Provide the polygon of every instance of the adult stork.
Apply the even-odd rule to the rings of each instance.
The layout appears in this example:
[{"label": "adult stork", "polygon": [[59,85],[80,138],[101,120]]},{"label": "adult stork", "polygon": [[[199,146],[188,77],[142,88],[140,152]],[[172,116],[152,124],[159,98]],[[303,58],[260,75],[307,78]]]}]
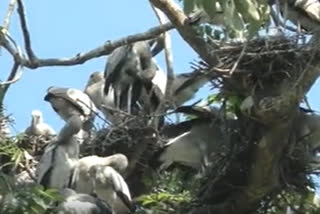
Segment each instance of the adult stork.
[{"label": "adult stork", "polygon": [[64,200],[63,202],[59,204],[54,213],[59,214],[66,214],[64,213],[73,214],[112,214],[112,213],[108,205],[103,201],[98,198],[92,196],[88,194],[78,193],[72,189],[66,188],[60,191],[62,196],[63,196]]},{"label": "adult stork", "polygon": [[25,130],[25,134],[32,136],[52,136],[56,134],[52,127],[51,128],[48,124],[44,123],[42,114],[40,111],[36,110],[33,110],[31,114],[31,118],[32,118],[30,126]]},{"label": "adult stork", "polygon": [[101,199],[106,201],[110,206],[113,214],[124,214],[134,212],[135,208],[132,202],[131,195],[128,187],[125,181],[121,175],[113,168],[109,166],[96,165],[91,167],[89,171],[91,178],[94,193]]},{"label": "adult stork", "polygon": [[96,107],[88,95],[81,91],[76,89],[70,88],[49,87],[46,95],[44,98],[44,100],[49,102],[55,111],[64,121],[68,121],[72,116],[76,115],[80,117],[84,124],[83,125],[84,130],[89,131],[92,126],[92,123],[94,119],[96,111]]},{"label": "adult stork", "polygon": [[165,144],[164,149],[160,155],[159,160],[162,164],[160,167],[161,170],[165,169],[173,163],[178,163],[196,169],[205,168],[210,162],[210,160],[215,153],[221,150],[223,146],[227,145],[226,137],[220,127],[221,119],[218,110],[215,109],[209,112],[208,111],[198,112],[205,117],[202,117],[182,122],[176,125],[169,126],[162,131],[163,135],[169,138],[169,142]]},{"label": "adult stork", "polygon": [[54,188],[61,189],[69,186],[71,181],[73,171],[79,159],[79,144],[81,141],[82,136],[80,136],[83,122],[78,115],[71,116],[54,141],[47,146],[37,166],[36,172],[37,178],[37,183],[41,184],[46,188]]},{"label": "adult stork", "polygon": [[116,154],[109,156],[105,157],[101,157],[93,155],[94,156],[87,156],[80,159],[76,168],[74,172],[72,182],[72,186],[77,192],[90,194],[92,192],[93,188],[92,184],[90,181],[91,177],[89,173],[89,171],[91,167],[100,165],[101,166],[110,166],[112,167],[119,172],[122,173],[124,172],[128,165],[128,160],[126,156],[122,154]]},{"label": "adult stork", "polygon": [[[126,110],[131,114],[131,109],[139,99],[143,89],[150,95],[152,105],[154,101],[156,106],[165,90],[166,84],[166,77],[153,58],[152,51],[148,42],[146,41],[141,41],[135,43],[119,47],[120,48],[115,49],[109,57],[105,69],[105,81],[104,92],[107,96],[110,92],[110,90],[114,90],[115,106],[116,104],[117,109]],[[150,103],[145,101],[142,103]]]},{"label": "adult stork", "polygon": [[186,73],[182,73],[175,75],[173,81],[171,90],[172,92],[172,102],[173,100],[175,106],[178,107],[180,106],[187,101],[193,98],[200,88],[204,86],[211,79],[211,75],[201,70],[194,70],[196,71]]}]

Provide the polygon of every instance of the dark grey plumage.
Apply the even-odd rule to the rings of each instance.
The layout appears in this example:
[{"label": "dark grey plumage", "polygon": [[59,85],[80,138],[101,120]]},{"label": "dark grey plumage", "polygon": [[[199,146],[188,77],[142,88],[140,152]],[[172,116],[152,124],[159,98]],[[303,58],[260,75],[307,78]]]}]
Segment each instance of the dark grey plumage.
[{"label": "dark grey plumage", "polygon": [[[131,107],[134,106],[139,99],[143,89],[152,94],[153,87],[157,87],[162,90],[163,81],[159,81],[159,73],[163,73],[152,57],[152,52],[147,41],[143,41],[116,48],[109,57],[105,69],[105,81],[104,92],[107,96],[110,90],[114,90],[114,94],[115,104],[118,109],[125,110],[131,113]],[[157,95],[153,93],[153,102],[159,102]],[[150,103],[145,101],[142,103]]]},{"label": "dark grey plumage", "polygon": [[78,193],[76,191],[67,188],[67,189],[60,190],[63,197],[64,197],[64,201],[58,205],[59,206],[55,209],[54,213],[59,214],[112,214],[112,213],[107,203],[99,199],[88,194]]}]

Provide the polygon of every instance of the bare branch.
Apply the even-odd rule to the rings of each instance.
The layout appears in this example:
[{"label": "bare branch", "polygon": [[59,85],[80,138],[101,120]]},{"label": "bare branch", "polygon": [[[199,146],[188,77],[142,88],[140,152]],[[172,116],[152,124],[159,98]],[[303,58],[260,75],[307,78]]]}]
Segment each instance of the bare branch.
[{"label": "bare branch", "polygon": [[217,57],[210,51],[211,49],[202,38],[199,37],[193,28],[189,18],[187,17],[181,9],[174,1],[170,0],[150,0],[155,6],[162,10],[177,29],[180,34],[183,38],[200,56],[203,59],[210,65],[214,66],[217,65],[219,61]]},{"label": "bare branch", "polygon": [[8,87],[8,85],[9,85],[16,82],[21,78],[22,74],[22,65],[21,67],[18,63],[14,63],[13,67],[7,81],[3,82],[0,83],[0,87],[4,87],[2,86]]},{"label": "bare branch", "polygon": [[[171,47],[171,41],[169,33],[165,32],[164,35],[164,40],[165,54],[165,58],[167,70],[167,80],[166,91],[165,93],[166,99],[171,97],[171,87],[173,80],[174,76],[173,63],[173,59]],[[160,24],[162,24],[167,21],[166,20],[165,14],[159,9],[152,5],[151,6],[155,13],[158,18]]]},{"label": "bare branch", "polygon": [[7,13],[4,20],[3,24],[2,28],[3,26],[3,33],[7,33],[5,32],[8,31],[10,23],[11,16],[15,7],[16,1],[17,0],[10,0],[10,2],[8,8]]},{"label": "bare branch", "polygon": [[107,41],[102,45],[96,48],[84,53],[79,53],[75,56],[68,58],[54,58],[42,59],[38,58],[33,61],[28,60],[17,52],[10,44],[6,39],[0,37],[0,43],[15,59],[18,62],[22,65],[31,69],[35,69],[39,67],[56,66],[71,66],[79,64],[82,64],[91,59],[100,57],[106,55],[110,54],[113,50],[120,46],[132,43],[139,41],[147,40],[151,39],[168,30],[173,29],[173,25],[171,23],[167,23],[160,26],[154,27],[143,33],[136,34],[132,35],[113,41]]},{"label": "bare branch", "polygon": [[37,58],[34,53],[31,47],[31,43],[30,36],[27,25],[26,17],[24,7],[22,0],[17,0],[18,6],[18,12],[20,20],[21,27],[22,29],[25,46],[26,52],[28,56],[30,61],[32,62],[36,60]]}]

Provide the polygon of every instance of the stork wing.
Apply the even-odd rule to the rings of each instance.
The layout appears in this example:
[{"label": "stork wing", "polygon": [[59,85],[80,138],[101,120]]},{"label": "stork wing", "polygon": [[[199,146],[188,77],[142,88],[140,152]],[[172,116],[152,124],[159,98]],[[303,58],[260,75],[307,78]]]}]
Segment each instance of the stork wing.
[{"label": "stork wing", "polygon": [[131,45],[125,45],[127,46],[122,46],[114,50],[110,56],[109,55],[108,60],[106,64],[104,73],[105,81],[105,86],[104,90],[107,95],[108,93],[108,91],[111,85],[118,80],[121,74],[120,73],[121,68],[126,61],[127,59],[128,52],[132,50],[129,49],[133,46]]},{"label": "stork wing", "polygon": [[130,192],[127,184],[121,175],[115,170],[111,167],[107,167],[110,172],[112,179],[112,186],[117,195],[121,200],[126,207],[131,211],[134,212],[135,208],[133,204],[132,204]]},{"label": "stork wing", "polygon": [[55,143],[51,143],[46,147],[44,152],[37,166],[36,173],[37,178],[37,182],[38,184],[42,184],[45,188],[48,185],[49,179],[48,175],[50,172],[52,168],[52,163],[54,155],[54,152],[56,148],[56,144]]}]

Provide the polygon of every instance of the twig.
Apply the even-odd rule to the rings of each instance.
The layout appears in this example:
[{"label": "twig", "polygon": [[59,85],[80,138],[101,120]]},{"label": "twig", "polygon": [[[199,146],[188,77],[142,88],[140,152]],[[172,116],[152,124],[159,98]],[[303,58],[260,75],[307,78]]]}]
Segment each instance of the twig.
[{"label": "twig", "polygon": [[5,33],[7,32],[5,31],[8,31],[10,23],[10,21],[14,8],[15,8],[16,0],[10,0],[10,2],[8,8],[3,24],[2,29],[4,34]]},{"label": "twig", "polygon": [[24,41],[26,52],[28,56],[30,61],[32,62],[36,61],[37,58],[34,53],[31,46],[31,41],[30,36],[27,25],[26,17],[24,7],[22,0],[17,0],[18,6],[18,15],[19,13],[20,22],[23,34]]},{"label": "twig", "polygon": [[246,49],[247,47],[247,43],[245,43],[241,52],[236,62],[234,63],[232,68],[230,72],[230,77],[234,72],[236,68],[237,68],[239,63],[243,57]]},{"label": "twig", "polygon": [[[171,47],[171,41],[170,36],[168,32],[164,32],[164,45],[165,57],[167,72],[167,80],[165,94],[164,99],[161,100],[158,109],[156,110],[156,114],[161,113],[165,109],[164,107],[166,100],[171,100],[171,88],[173,81],[174,77],[173,64],[173,59]],[[162,24],[166,22],[166,17],[164,13],[150,2],[151,6],[155,13],[157,17],[160,24]],[[156,126],[157,128],[158,121],[157,119],[156,122]]]},{"label": "twig", "polygon": [[[9,85],[16,82],[21,78],[22,74],[22,66],[21,66],[17,63],[15,62],[12,69],[7,81],[3,82],[0,83],[0,86],[3,87],[3,86],[8,87],[8,85]],[[7,90],[6,88],[5,92]]]},{"label": "twig", "polygon": [[33,61],[28,60],[24,56],[20,55],[17,50],[15,50],[7,40],[0,37],[0,44],[14,57],[17,62],[26,67],[31,69],[35,69],[40,67],[57,66],[71,66],[85,63],[86,61],[106,55],[110,54],[113,50],[120,46],[140,41],[151,39],[166,31],[170,30],[174,28],[171,23],[166,23],[166,24],[159,26],[151,28],[147,32],[132,35],[113,41],[107,41],[102,45],[87,52],[79,53],[72,57],[68,58],[62,57],[64,58],[54,58],[42,59],[38,58]]}]

